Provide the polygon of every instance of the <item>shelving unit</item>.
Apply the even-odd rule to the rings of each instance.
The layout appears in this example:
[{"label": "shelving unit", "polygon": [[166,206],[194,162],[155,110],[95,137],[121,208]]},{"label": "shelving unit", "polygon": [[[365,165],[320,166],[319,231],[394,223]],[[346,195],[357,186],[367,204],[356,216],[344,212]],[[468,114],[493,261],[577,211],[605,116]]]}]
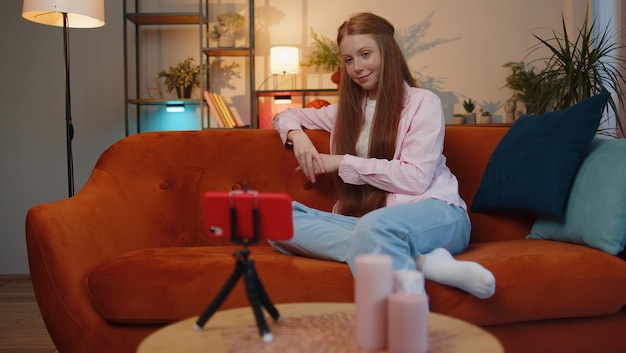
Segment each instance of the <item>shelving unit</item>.
[{"label": "shelving unit", "polygon": [[[125,135],[142,132],[142,126],[149,117],[153,118],[163,111],[169,102],[175,101],[195,110],[202,106],[202,99],[170,99],[163,94],[163,90],[158,82],[158,68],[153,68],[153,80],[145,77],[144,67],[148,65],[148,60],[154,60],[151,55],[144,54],[148,45],[156,46],[167,45],[167,43],[155,43],[149,37],[152,32],[160,34],[172,29],[176,30],[187,27],[191,29],[196,28],[198,48],[206,41],[206,33],[208,29],[208,3],[204,0],[198,0],[198,5],[196,9],[188,8],[181,12],[160,11],[146,0],[142,4],[142,0],[123,0],[124,19],[124,56],[125,78]],[[202,51],[198,49],[196,53],[197,60],[202,61]],[[194,56],[192,52],[182,56]],[[200,77],[204,77],[203,71]]]},{"label": "shelving unit", "polygon": [[310,102],[309,98],[318,99],[322,99],[329,96],[338,96],[338,89],[294,89],[292,90],[259,90],[255,92],[256,98],[263,97],[273,97],[282,96],[301,97],[302,101],[302,108],[306,107],[306,104]]},{"label": "shelving unit", "polygon": [[[203,46],[202,51],[206,58],[207,67],[210,68],[213,60],[244,58],[247,62],[247,72],[244,74],[246,85],[244,96],[248,98],[247,107],[242,111],[238,111],[240,118],[252,128],[259,128],[255,118],[256,114],[255,97],[255,77],[254,73],[255,69],[255,57],[254,42],[255,44],[254,21],[255,16],[254,7],[254,0],[247,0],[247,45],[243,46],[227,47]],[[216,93],[220,94],[220,87],[214,87],[211,75],[209,70],[206,81],[205,88]],[[205,120],[203,115],[204,128],[216,128],[217,124],[211,121],[208,109]],[[220,11],[216,11],[216,15],[220,13]],[[220,4],[215,6],[219,8]]]},{"label": "shelving unit", "polygon": [[[315,100],[320,99],[327,101],[330,103],[336,103],[336,99],[338,95],[338,89],[293,89],[291,90],[259,90],[255,92],[256,100],[256,110],[257,114],[255,117],[258,122],[259,128],[270,128],[270,122],[273,116],[266,116],[269,114],[271,115],[279,112],[278,105],[272,101],[277,97],[286,96],[291,97],[292,103],[287,107],[307,107],[308,104]],[[268,112],[268,105],[272,111]]]},{"label": "shelving unit", "polygon": [[[210,0],[198,0],[197,10],[177,12],[153,10],[146,11],[141,7],[160,6],[147,0],[124,0],[124,46],[126,125],[126,135],[142,132],[142,125],[173,102],[184,105],[186,109],[192,110],[191,117],[197,117],[199,128],[213,128],[218,126],[211,122],[207,105],[203,98],[202,92],[213,87],[209,69],[211,61],[223,57],[245,57],[248,63],[246,95],[249,99],[250,126],[256,128],[254,93],[254,0],[247,0],[248,36],[248,47],[217,48],[209,46],[210,42],[208,36],[210,20],[209,7],[218,10],[221,4],[210,4]],[[144,67],[151,64],[161,62],[164,58],[145,55],[146,47],[150,45],[158,46],[159,50],[175,43],[166,42],[164,33],[179,31],[183,28],[197,26],[197,60],[203,63],[200,74],[201,80],[199,91],[190,99],[166,98],[157,80],[159,68],[154,68],[153,78],[147,78]],[[160,35],[153,35],[150,39],[143,31],[148,28],[154,29]],[[196,56],[192,51],[179,53],[181,57]],[[168,4],[177,8],[176,4]]]}]

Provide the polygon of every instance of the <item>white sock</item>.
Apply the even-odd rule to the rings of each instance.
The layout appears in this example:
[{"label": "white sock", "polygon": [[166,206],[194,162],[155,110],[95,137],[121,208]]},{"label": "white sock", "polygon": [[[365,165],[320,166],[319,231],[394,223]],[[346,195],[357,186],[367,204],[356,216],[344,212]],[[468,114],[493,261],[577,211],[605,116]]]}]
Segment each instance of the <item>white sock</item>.
[{"label": "white sock", "polygon": [[425,278],[441,284],[452,286],[468,292],[479,298],[483,299],[491,297],[495,291],[495,278],[491,272],[476,262],[466,261],[459,261],[455,259],[448,250],[442,248],[438,248],[429,253],[424,254],[425,258],[422,269]]}]

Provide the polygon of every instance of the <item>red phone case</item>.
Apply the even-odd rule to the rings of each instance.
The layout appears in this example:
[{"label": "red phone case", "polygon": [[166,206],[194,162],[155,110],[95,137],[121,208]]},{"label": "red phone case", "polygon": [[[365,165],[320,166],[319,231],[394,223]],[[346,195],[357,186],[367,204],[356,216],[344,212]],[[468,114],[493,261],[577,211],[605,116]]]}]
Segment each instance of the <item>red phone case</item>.
[{"label": "red phone case", "polygon": [[[293,234],[292,208],[290,195],[280,193],[258,193],[254,191],[235,191],[231,192],[206,192],[203,198],[204,228],[208,235],[216,237],[230,237],[235,241],[249,241],[254,240],[255,211],[258,224],[258,240],[288,240],[292,238]],[[233,226],[235,227],[235,234],[231,231]]]}]

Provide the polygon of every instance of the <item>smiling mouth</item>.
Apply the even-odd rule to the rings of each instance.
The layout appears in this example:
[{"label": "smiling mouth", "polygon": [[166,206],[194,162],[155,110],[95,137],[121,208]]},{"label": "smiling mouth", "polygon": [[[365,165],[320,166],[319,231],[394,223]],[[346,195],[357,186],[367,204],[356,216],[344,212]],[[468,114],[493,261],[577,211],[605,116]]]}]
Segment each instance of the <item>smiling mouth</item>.
[{"label": "smiling mouth", "polygon": [[367,80],[367,78],[372,74],[366,74],[368,75],[358,77],[357,80],[358,78],[359,82],[363,82]]}]

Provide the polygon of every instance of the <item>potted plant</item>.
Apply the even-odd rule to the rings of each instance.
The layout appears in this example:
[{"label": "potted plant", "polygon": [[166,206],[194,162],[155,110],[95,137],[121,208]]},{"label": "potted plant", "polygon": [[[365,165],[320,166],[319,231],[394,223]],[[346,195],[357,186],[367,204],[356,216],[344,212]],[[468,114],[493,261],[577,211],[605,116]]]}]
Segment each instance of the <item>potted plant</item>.
[{"label": "potted plant", "polygon": [[480,111],[481,113],[478,123],[481,124],[490,124],[491,122],[492,116],[491,112],[484,110],[481,107]]},{"label": "potted plant", "polygon": [[462,103],[463,108],[466,112],[465,119],[466,124],[475,124],[476,120],[476,115],[474,112],[477,103],[470,98],[468,100],[464,100]]},{"label": "potted plant", "polygon": [[342,65],[342,62],[339,49],[335,42],[327,37],[317,34],[311,27],[311,35],[315,49],[311,54],[306,57],[307,60],[300,65],[307,67],[315,66],[315,70],[318,71],[322,68],[328,71],[334,72],[332,78],[333,82],[338,84],[341,76],[340,69]]},{"label": "potted plant", "polygon": [[509,62],[502,66],[511,69],[511,74],[506,77],[506,86],[514,91],[511,98],[514,104],[524,108],[526,113],[531,114],[539,114],[544,112],[555,105],[551,102],[543,98],[550,93],[553,85],[553,80],[549,78],[541,78],[535,67],[524,62]]},{"label": "potted plant", "polygon": [[218,46],[225,47],[234,47],[235,34],[245,26],[245,19],[243,15],[233,12],[228,12],[217,15],[217,24],[214,25],[210,34],[211,38],[218,42]]},{"label": "potted plant", "polygon": [[187,57],[183,62],[170,66],[168,70],[163,69],[158,75],[159,78],[163,77],[167,86],[169,92],[176,90],[178,98],[190,98],[192,90],[194,86],[199,86],[199,82],[198,77],[200,73],[201,69],[199,65],[193,65],[193,57]]},{"label": "potted plant", "polygon": [[456,113],[454,114],[453,115],[453,124],[464,124],[465,122],[465,115],[460,113]]},{"label": "potted plant", "polygon": [[[563,15],[561,33],[552,30],[550,37],[542,38],[537,35],[532,35],[540,42],[530,51],[549,49],[549,56],[534,60],[546,63],[545,69],[537,73],[536,79],[551,84],[546,91],[545,87],[533,85],[527,94],[536,97],[537,105],[559,110],[564,109],[587,98],[603,92],[615,92],[614,96],[609,96],[609,106],[615,116],[617,123],[617,128],[625,132],[619,114],[618,104],[623,108],[625,93],[623,89],[626,85],[626,79],[620,71],[625,68],[625,58],[618,53],[625,46],[614,43],[610,34],[611,29],[608,25],[603,29],[597,29],[595,20],[589,22],[588,13],[581,27],[577,29],[574,38],[569,34]],[[612,98],[617,96],[617,102]]]}]

